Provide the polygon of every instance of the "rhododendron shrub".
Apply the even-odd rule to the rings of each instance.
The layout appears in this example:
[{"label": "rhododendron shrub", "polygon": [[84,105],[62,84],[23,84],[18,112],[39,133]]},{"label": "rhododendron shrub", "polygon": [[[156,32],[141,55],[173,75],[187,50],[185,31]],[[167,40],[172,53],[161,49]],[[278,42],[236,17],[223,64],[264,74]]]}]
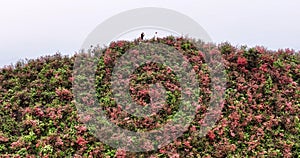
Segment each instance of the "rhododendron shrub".
[{"label": "rhododendron shrub", "polygon": [[[135,153],[121,149],[115,149],[104,144],[97,139],[84,124],[90,121],[93,115],[78,116],[78,112],[75,106],[72,90],[72,82],[77,79],[86,80],[80,76],[73,76],[73,66],[76,55],[71,57],[63,56],[59,54],[18,62],[14,65],[6,66],[0,69],[0,157],[7,157],[161,157],[257,157],[296,157],[300,155],[300,54],[290,49],[271,51],[263,47],[248,48],[244,46],[238,48],[226,43],[216,46],[203,43],[199,50],[195,47],[192,40],[180,37],[166,37],[158,40],[145,40],[141,42],[150,43],[159,42],[174,48],[180,52],[188,59],[197,75],[200,93],[199,101],[196,107],[196,115],[187,131],[169,144],[156,151],[140,153]],[[97,100],[94,100],[90,94],[82,94],[80,100],[88,107],[94,105],[97,101],[106,113],[108,120],[122,128],[134,131],[147,131],[162,127],[178,110],[181,92],[181,87],[175,73],[166,65],[154,63],[143,64],[130,75],[129,91],[132,98],[139,106],[146,106],[155,98],[164,93],[165,102],[159,102],[150,106],[158,112],[147,117],[139,118],[125,112],[121,105],[117,104],[112,95],[111,88],[111,79],[115,62],[127,51],[140,43],[136,41],[121,41],[113,42],[106,48],[102,50],[103,54],[98,60],[95,76],[96,82]],[[221,53],[224,60],[225,71],[227,75],[225,100],[222,104],[222,111],[212,111],[212,114],[221,112],[221,116],[204,137],[198,137],[198,131],[205,126],[203,117],[207,111],[211,93],[211,79],[209,71],[217,71],[208,69],[206,60],[207,53],[213,57],[215,53]],[[149,87],[157,83],[164,87],[164,91]],[[150,148],[152,144],[139,144],[145,149]],[[169,129],[176,131],[176,127]],[[135,50],[130,53],[137,53]]]}]

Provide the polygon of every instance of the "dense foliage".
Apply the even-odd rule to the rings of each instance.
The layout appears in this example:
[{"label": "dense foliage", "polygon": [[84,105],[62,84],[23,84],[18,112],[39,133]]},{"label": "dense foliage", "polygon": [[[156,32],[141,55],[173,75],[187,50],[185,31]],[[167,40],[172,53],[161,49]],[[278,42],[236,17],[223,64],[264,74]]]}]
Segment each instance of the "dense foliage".
[{"label": "dense foliage", "polygon": [[[159,42],[175,48],[186,56],[198,76],[201,93],[197,107],[197,114],[189,128],[185,133],[170,144],[156,151],[141,153],[126,152],[120,149],[114,149],[102,143],[90,133],[88,128],[84,124],[84,119],[79,119],[78,113],[75,106],[72,90],[72,83],[75,79],[72,75],[75,56],[69,57],[58,54],[33,60],[20,61],[13,66],[7,66],[0,69],[0,155],[4,157],[89,157],[225,157],[265,156],[276,157],[296,157],[300,155],[300,55],[290,49],[274,51],[269,51],[262,47],[248,48],[244,46],[237,48],[227,43],[215,46],[202,43],[201,49],[197,49],[192,42],[185,38],[166,37],[154,42],[154,39],[141,41],[145,43]],[[104,55],[99,58],[96,75],[97,85],[97,94],[100,105],[107,111],[106,115],[113,122],[119,126],[134,131],[140,131],[149,130],[161,127],[167,119],[176,113],[180,88],[175,76],[168,67],[154,63],[146,64],[137,69],[131,77],[131,87],[130,91],[133,99],[142,106],[146,105],[150,99],[146,84],[162,81],[166,89],[167,101],[161,105],[163,109],[156,114],[142,119],[132,116],[121,109],[112,98],[110,87],[110,79],[116,59],[121,57],[127,51],[140,43],[136,41],[119,41],[111,43],[109,47],[104,49]],[[197,137],[196,133],[200,128],[204,113],[207,111],[210,93],[210,79],[208,69],[204,58],[206,49],[211,54],[218,52],[222,54],[227,76],[225,99],[221,116],[215,125],[205,137]],[[92,101],[81,98],[88,104]]]}]

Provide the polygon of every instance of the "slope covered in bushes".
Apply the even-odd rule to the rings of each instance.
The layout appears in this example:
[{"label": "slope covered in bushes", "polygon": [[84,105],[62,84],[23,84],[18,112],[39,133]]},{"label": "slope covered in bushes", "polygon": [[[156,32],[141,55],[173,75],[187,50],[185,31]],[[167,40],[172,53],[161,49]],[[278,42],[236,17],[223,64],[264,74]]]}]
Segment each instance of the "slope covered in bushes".
[{"label": "slope covered in bushes", "polygon": [[[58,157],[74,156],[79,157],[138,157],[223,157],[228,156],[243,157],[248,156],[295,157],[300,155],[300,61],[300,55],[288,49],[284,50],[272,51],[267,50],[262,47],[250,48],[243,47],[237,48],[227,44],[222,44],[218,46],[212,46],[203,43],[198,50],[189,40],[184,38],[167,37],[159,39],[159,43],[173,47],[187,57],[199,79],[201,95],[197,107],[197,113],[188,130],[180,137],[168,145],[156,151],[141,153],[126,152],[119,149],[114,149],[102,143],[90,133],[89,129],[83,124],[84,120],[80,119],[74,103],[74,94],[72,93],[73,67],[76,55],[72,57],[62,56],[58,54],[17,63],[13,66],[7,66],[0,69],[0,155],[9,157],[13,156],[20,157],[35,157],[39,156]],[[177,112],[180,87],[173,73],[165,66],[153,63],[147,64],[137,69],[131,77],[132,85],[130,91],[133,99],[142,106],[147,104],[151,98],[146,90],[147,84],[162,81],[167,93],[166,102],[162,104],[162,110],[148,118],[137,118],[123,111],[116,103],[111,95],[111,85],[110,80],[115,61],[130,49],[138,45],[139,41],[119,41],[111,43],[109,47],[104,49],[104,55],[99,58],[96,76],[97,94],[100,105],[106,110],[107,118],[119,126],[134,131],[150,130],[161,127],[169,117]],[[222,54],[227,78],[225,98],[221,115],[216,124],[205,137],[197,137],[197,133],[203,120],[203,115],[207,110],[210,99],[210,78],[206,63],[204,59],[205,52],[209,48],[211,54],[218,52]],[[158,42],[153,40],[147,40],[142,43],[153,43]],[[92,101],[81,99],[88,104]]]}]

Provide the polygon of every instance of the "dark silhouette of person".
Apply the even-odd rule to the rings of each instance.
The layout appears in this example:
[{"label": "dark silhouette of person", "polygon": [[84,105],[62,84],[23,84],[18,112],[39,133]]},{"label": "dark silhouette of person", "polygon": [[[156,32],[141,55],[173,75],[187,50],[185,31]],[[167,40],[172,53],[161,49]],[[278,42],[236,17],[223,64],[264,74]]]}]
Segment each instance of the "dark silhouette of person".
[{"label": "dark silhouette of person", "polygon": [[140,36],[141,40],[143,40],[145,35],[143,31],[141,34],[141,38]]}]

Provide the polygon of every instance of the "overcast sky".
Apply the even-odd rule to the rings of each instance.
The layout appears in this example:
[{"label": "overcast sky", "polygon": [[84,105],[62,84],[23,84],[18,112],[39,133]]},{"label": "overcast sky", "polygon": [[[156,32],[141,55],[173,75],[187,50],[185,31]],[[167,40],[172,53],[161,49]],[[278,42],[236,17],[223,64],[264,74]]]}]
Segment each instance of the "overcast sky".
[{"label": "overcast sky", "polygon": [[127,10],[144,7],[161,7],[174,10],[190,17],[199,23],[208,33],[215,43],[219,43],[227,41],[235,45],[245,45],[252,46],[261,45],[274,50],[281,48],[292,48],[296,50],[300,50],[300,1],[298,0],[240,0],[208,0],[204,1],[198,0],[106,0],[37,0],[0,0],[0,67],[15,62],[20,59],[30,58],[36,58],[40,56],[54,54],[59,51],[63,54],[74,54],[74,52],[79,50],[86,37],[100,23],[114,15]]}]

